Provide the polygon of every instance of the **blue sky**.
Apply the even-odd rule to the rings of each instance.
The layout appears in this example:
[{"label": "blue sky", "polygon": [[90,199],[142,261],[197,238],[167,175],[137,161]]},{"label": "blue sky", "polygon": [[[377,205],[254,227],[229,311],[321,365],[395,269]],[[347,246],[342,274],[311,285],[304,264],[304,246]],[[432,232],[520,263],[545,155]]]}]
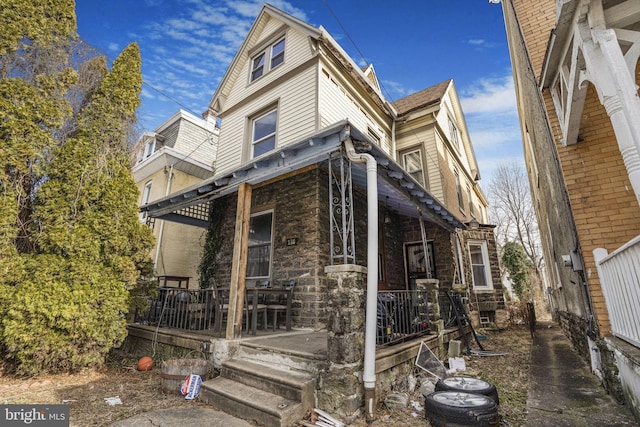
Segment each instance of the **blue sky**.
[{"label": "blue sky", "polygon": [[[522,161],[522,146],[501,5],[482,0],[402,0],[394,2],[384,0],[271,0],[271,4],[317,27],[323,25],[359,65],[373,63],[385,96],[392,101],[452,78],[459,94],[482,177],[481,185],[486,189],[498,162]],[[83,40],[103,51],[112,60],[130,42],[137,41],[141,48],[144,85],[139,117],[142,130],[152,130],[181,108],[199,116],[205,110],[216,88],[262,5],[261,0],[78,0],[76,6],[79,34]]]}]

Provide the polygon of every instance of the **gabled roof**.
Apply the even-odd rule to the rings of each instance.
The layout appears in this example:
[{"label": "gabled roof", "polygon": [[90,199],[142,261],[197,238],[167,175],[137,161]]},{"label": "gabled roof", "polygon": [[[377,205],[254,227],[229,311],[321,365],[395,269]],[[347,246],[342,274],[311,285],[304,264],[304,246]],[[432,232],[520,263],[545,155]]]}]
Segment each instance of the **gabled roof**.
[{"label": "gabled roof", "polygon": [[255,43],[255,36],[262,28],[265,22],[271,17],[275,18],[284,22],[287,26],[295,28],[299,31],[308,35],[316,39],[320,37],[322,31],[309,24],[282,11],[268,4],[264,4],[260,12],[254,21],[247,35],[238,50],[216,90],[209,104],[210,108],[219,111],[218,98],[223,97],[227,94],[226,92],[237,76],[238,71],[249,58],[246,54],[247,50]]},{"label": "gabled roof", "polygon": [[440,103],[448,88],[452,82],[452,79],[450,79],[400,99],[392,103],[393,107],[395,108],[399,116],[428,106],[435,105]]},{"label": "gabled roof", "polygon": [[380,86],[377,77],[377,75],[374,69],[373,64],[370,64],[362,68],[362,71],[372,85],[380,91]]}]

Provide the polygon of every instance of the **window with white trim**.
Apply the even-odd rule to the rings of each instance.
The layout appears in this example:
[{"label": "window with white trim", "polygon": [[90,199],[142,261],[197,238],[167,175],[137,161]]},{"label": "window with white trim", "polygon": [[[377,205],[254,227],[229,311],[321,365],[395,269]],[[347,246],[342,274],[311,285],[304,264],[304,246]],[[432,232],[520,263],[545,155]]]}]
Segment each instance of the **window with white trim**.
[{"label": "window with white trim", "polygon": [[469,213],[471,216],[471,217],[475,218],[476,215],[475,214],[473,201],[472,196],[472,191],[470,186],[467,186],[467,192],[469,209]]},{"label": "window with white trim", "polygon": [[246,277],[251,279],[262,278],[270,278],[270,272],[273,242],[272,244],[273,232],[273,211],[269,211],[251,215],[249,229],[249,236]]},{"label": "window with white trim", "polygon": [[144,156],[142,157],[146,158],[150,156],[154,153],[155,149],[155,138],[151,138],[145,145],[145,149]]},{"label": "window with white trim", "polygon": [[[148,203],[149,201],[152,185],[152,181],[146,182],[143,190],[141,202],[141,206],[142,206]],[[142,221],[146,220],[147,212],[140,212],[139,215],[139,219]]]},{"label": "window with white trim", "polygon": [[277,109],[272,110],[253,119],[251,123],[251,158],[258,157],[274,149],[276,145],[277,113]]},{"label": "window with white trim", "polygon": [[402,160],[403,166],[407,173],[413,177],[416,181],[426,188],[424,177],[423,165],[421,151],[422,150],[419,149],[408,152],[402,154]]},{"label": "window with white trim", "polygon": [[454,122],[450,117],[449,120],[449,125],[450,135],[451,141],[456,148],[460,150],[460,147],[459,136],[457,127]]},{"label": "window with white trim", "polygon": [[470,241],[468,244],[474,289],[479,290],[489,290],[493,289],[492,279],[488,253],[487,242],[483,241]]},{"label": "window with white trim", "polygon": [[285,48],[285,38],[282,38],[269,46],[268,48],[253,56],[251,60],[250,81],[251,83],[284,62]]},{"label": "window with white trim", "polygon": [[462,192],[461,183],[459,173],[457,170],[454,170],[455,181],[457,196],[457,198],[460,210],[464,211],[464,204]]}]

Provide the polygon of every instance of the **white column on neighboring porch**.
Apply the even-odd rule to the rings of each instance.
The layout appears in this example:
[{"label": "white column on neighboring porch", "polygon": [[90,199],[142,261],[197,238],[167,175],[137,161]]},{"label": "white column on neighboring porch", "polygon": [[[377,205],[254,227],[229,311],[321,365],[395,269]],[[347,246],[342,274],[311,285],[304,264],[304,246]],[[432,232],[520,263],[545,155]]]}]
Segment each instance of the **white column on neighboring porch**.
[{"label": "white column on neighboring porch", "polygon": [[582,20],[577,23],[575,40],[580,42],[586,65],[586,78],[594,84],[601,102],[605,108],[611,120],[622,157],[634,192],[640,204],[640,119],[640,100],[637,94],[637,87],[635,81],[635,69],[630,70],[625,59],[614,29],[606,28],[601,0],[591,0],[586,20]]}]

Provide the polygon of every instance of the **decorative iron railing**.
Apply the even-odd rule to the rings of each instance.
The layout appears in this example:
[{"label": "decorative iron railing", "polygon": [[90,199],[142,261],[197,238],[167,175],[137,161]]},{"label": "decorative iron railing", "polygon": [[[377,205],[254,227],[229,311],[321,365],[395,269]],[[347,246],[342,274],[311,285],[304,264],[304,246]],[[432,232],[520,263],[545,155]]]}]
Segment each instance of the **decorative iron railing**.
[{"label": "decorative iron railing", "polygon": [[378,293],[377,302],[377,328],[376,345],[381,346],[390,345],[427,334],[429,331],[429,316],[427,290],[394,290],[392,291],[384,291]]},{"label": "decorative iron railing", "polygon": [[167,327],[186,330],[200,330],[212,328],[214,320],[215,304],[214,293],[214,289],[205,289],[193,290],[170,287],[160,287],[158,297],[150,301],[150,305],[148,310],[137,317],[136,321],[147,324],[159,325],[161,327]]},{"label": "decorative iron railing", "polygon": [[638,236],[610,254],[605,249],[599,248],[593,251],[608,312],[613,335],[625,340],[640,348],[640,236]]}]

